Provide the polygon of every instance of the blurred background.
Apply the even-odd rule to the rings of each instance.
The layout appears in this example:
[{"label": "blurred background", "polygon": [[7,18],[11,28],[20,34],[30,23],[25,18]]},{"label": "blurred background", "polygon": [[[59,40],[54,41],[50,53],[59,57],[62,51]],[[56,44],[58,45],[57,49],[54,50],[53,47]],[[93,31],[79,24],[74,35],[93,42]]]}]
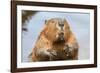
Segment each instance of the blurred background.
[{"label": "blurred background", "polygon": [[89,59],[90,57],[90,14],[86,13],[82,13],[70,12],[65,12],[67,13],[61,12],[52,12],[36,11],[31,11],[23,10],[22,13],[22,50],[21,48],[22,52],[21,57],[22,62],[28,62],[28,57],[34,47],[36,41],[39,35],[39,34],[43,28],[44,24],[45,24],[45,20],[47,20],[53,18],[62,18],[67,20],[70,26],[72,31],[76,37],[77,40],[80,48],[79,47],[79,51],[78,54],[79,52],[78,58],[81,60],[85,59]]}]

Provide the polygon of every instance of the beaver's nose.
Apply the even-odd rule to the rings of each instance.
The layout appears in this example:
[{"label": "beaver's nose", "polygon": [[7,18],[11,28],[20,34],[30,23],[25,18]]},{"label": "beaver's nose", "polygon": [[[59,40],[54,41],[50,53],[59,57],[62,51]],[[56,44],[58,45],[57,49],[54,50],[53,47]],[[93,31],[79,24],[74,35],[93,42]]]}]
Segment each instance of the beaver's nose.
[{"label": "beaver's nose", "polygon": [[59,34],[62,36],[65,34],[62,32]]}]

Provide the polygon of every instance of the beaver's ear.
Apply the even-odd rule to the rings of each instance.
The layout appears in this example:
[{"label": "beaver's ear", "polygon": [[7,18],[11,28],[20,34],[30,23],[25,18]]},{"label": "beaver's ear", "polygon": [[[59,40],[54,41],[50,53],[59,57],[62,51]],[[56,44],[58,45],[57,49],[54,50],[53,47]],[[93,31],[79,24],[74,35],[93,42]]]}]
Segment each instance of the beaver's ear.
[{"label": "beaver's ear", "polygon": [[64,17],[64,22],[68,24],[68,22]]},{"label": "beaver's ear", "polygon": [[67,20],[65,18],[64,20],[64,24],[66,24],[69,29],[69,24]]}]

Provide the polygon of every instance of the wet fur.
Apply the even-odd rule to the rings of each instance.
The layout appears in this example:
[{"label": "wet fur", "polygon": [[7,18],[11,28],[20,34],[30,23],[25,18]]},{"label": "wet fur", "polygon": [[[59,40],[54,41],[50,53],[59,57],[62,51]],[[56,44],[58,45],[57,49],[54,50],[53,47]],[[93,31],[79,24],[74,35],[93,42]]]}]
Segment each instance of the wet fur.
[{"label": "wet fur", "polygon": [[32,61],[49,61],[64,60],[77,60],[78,58],[78,49],[79,47],[76,39],[69,26],[68,22],[65,20],[64,21],[64,41],[57,41],[57,38],[55,38],[58,33],[60,32],[56,27],[57,24],[56,21],[60,21],[60,19],[55,18],[51,18],[53,19],[48,20],[44,28],[41,32],[38,38],[34,48],[33,49],[31,56]]}]

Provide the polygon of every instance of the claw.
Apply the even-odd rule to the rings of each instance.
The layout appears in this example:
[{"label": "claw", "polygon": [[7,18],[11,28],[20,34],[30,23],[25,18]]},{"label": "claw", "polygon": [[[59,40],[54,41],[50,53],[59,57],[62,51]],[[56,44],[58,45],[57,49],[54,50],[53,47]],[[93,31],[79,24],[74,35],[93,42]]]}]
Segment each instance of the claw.
[{"label": "claw", "polygon": [[67,55],[68,57],[69,55],[73,50],[73,49],[72,45],[68,44],[66,44],[64,48],[64,51]]},{"label": "claw", "polygon": [[54,56],[58,55],[57,54],[55,50],[49,50],[51,49],[48,50],[50,53],[51,54]]}]

